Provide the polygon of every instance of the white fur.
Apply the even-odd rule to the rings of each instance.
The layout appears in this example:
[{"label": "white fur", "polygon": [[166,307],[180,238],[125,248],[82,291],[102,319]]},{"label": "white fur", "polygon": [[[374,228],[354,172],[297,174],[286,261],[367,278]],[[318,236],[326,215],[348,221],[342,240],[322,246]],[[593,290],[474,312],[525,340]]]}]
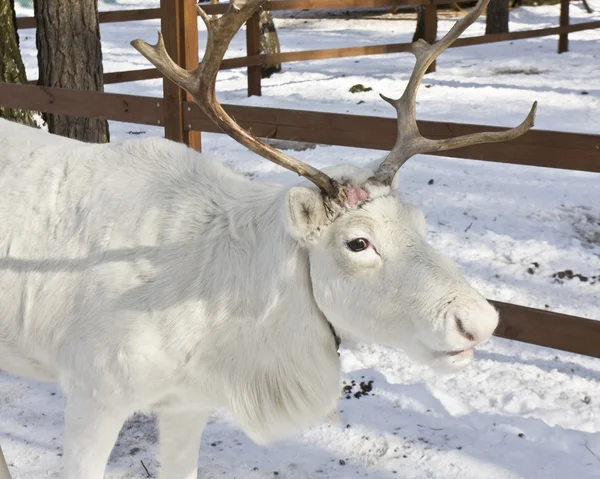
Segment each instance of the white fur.
[{"label": "white fur", "polygon": [[[87,145],[0,120],[0,368],[12,374],[61,383],[66,395],[65,478],[102,479],[106,462],[122,424],[134,411],[156,411],[159,420],[161,478],[188,479],[197,477],[197,453],[204,423],[213,409],[225,407],[252,439],[262,444],[318,423],[333,408],[340,393],[340,365],[328,319],[343,338],[401,347],[416,358],[443,369],[457,370],[471,361],[471,348],[491,335],[497,324],[497,312],[465,282],[454,266],[425,242],[425,222],[419,210],[396,199],[389,188],[368,184],[371,171],[347,167],[332,168],[329,173],[367,190],[370,199],[356,207],[347,207],[331,222],[325,213],[320,193],[304,182],[292,188],[249,180],[212,159],[176,143],[158,138],[137,139],[109,145]],[[345,242],[360,237],[368,238],[373,246],[358,253],[350,251]],[[471,341],[458,331],[456,316],[475,339]],[[451,357],[445,353],[464,349],[463,353]]]}]

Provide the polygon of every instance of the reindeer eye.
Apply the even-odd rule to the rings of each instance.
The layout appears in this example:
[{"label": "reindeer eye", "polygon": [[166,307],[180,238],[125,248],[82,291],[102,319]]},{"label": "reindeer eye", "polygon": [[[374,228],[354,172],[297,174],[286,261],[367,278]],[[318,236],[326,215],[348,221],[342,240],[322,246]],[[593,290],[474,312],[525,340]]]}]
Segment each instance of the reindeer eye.
[{"label": "reindeer eye", "polygon": [[364,250],[368,248],[370,244],[368,240],[364,238],[358,238],[347,242],[347,246],[351,251],[355,252],[359,252]]}]

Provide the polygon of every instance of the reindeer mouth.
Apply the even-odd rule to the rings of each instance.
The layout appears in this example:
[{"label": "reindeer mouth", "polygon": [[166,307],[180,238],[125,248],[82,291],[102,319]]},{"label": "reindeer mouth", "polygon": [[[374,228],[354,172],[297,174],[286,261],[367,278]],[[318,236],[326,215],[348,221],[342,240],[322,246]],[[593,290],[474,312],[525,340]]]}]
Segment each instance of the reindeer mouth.
[{"label": "reindeer mouth", "polygon": [[437,357],[447,357],[466,356],[471,354],[474,352],[473,348],[469,348],[465,349],[448,351],[439,350],[435,352]]},{"label": "reindeer mouth", "polygon": [[472,348],[468,348],[470,349],[466,349],[446,352],[441,354],[444,356],[450,358],[455,361],[458,360],[462,360],[470,358],[472,358],[474,354],[474,352]]},{"label": "reindeer mouth", "polygon": [[436,356],[434,357],[442,358],[463,359],[474,355],[474,347],[471,348],[460,349],[454,350],[440,350],[442,349],[435,350],[429,350]]},{"label": "reindeer mouth", "polygon": [[474,359],[474,349],[470,348],[449,350],[428,348],[426,344],[421,341],[421,343],[427,352],[428,350],[427,358],[423,358],[425,364],[429,364],[433,369],[443,373],[449,373],[456,372],[463,369],[465,367]]},{"label": "reindeer mouth", "polygon": [[452,351],[444,353],[445,355],[450,356],[455,356],[460,355],[464,353],[472,352],[474,350],[470,349],[464,349],[462,350]]}]

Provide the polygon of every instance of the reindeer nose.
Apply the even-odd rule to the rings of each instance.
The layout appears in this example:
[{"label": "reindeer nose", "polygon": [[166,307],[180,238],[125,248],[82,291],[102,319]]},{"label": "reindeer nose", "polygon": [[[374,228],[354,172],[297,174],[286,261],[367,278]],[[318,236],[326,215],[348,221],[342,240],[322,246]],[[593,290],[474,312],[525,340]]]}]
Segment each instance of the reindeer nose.
[{"label": "reindeer nose", "polygon": [[470,341],[474,342],[476,339],[474,335],[469,332],[465,329],[464,323],[461,318],[457,317],[456,316],[455,320],[457,327],[458,330],[461,335]]},{"label": "reindeer nose", "polygon": [[455,331],[472,344],[474,343],[478,344],[487,340],[492,335],[498,324],[498,313],[489,302],[482,298],[478,301],[473,301],[467,309],[454,314]]}]

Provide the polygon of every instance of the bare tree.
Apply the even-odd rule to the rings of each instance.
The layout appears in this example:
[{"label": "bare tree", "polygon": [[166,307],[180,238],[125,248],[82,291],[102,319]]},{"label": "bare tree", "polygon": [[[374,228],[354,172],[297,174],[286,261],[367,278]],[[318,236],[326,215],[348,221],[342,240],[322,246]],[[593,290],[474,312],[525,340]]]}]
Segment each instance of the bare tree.
[{"label": "bare tree", "polygon": [[[8,83],[27,83],[26,73],[19,48],[19,39],[16,26],[16,17],[14,7],[14,0],[0,0],[0,29],[3,33],[0,43],[0,81]],[[0,117],[26,124],[32,126],[36,126],[33,116],[31,112],[17,109],[7,108],[0,107]]]},{"label": "bare tree", "polygon": [[509,30],[509,0],[490,0],[487,10],[486,19],[486,34],[503,33],[507,33]]},{"label": "bare tree", "polygon": [[[260,44],[262,53],[269,54],[273,54],[280,53],[280,44],[271,11],[266,9],[262,9],[259,14],[260,36]],[[262,65],[262,78],[269,78],[273,73],[281,72],[281,64],[278,63],[274,64]]]},{"label": "bare tree", "polygon": [[417,22],[414,34],[413,35],[412,41],[415,42],[421,39],[430,42],[434,42],[436,37],[437,31],[437,15],[434,10],[429,12],[430,15],[432,15],[432,31],[428,33],[432,36],[428,39],[427,34],[426,27],[428,11],[426,5],[421,4],[416,7],[417,15]]},{"label": "bare tree", "polygon": [[[271,10],[262,7],[259,12],[260,47],[261,54],[276,54],[281,52],[280,44],[277,32],[275,26]],[[262,78],[269,78],[273,73],[277,73],[281,71],[281,63],[274,63],[272,64],[266,64],[261,66]],[[217,4],[220,0],[210,0],[211,5]],[[199,3],[202,3],[209,0],[199,0]],[[214,14],[211,18],[218,18]],[[267,0],[265,4],[270,2],[272,0]]]},{"label": "bare tree", "polygon": [[593,9],[591,8],[587,2],[587,0],[582,0],[583,5],[587,12],[588,13],[593,13]]},{"label": "bare tree", "polygon": [[415,42],[420,39],[424,39],[425,33],[425,7],[422,3],[416,6],[417,18],[417,23],[415,29],[415,31],[413,35],[412,42]]},{"label": "bare tree", "polygon": [[[38,51],[39,85],[90,91],[103,91],[103,74],[97,0],[34,0],[34,7],[37,26],[36,37]],[[50,132],[88,142],[104,143],[109,140],[108,124],[106,120],[51,114],[45,116]]]}]

